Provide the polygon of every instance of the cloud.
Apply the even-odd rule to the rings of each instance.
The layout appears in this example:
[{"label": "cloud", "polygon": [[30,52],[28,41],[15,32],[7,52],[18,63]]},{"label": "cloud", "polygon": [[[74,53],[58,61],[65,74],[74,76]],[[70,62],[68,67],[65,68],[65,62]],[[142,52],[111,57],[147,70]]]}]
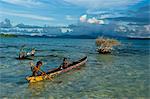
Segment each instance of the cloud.
[{"label": "cloud", "polygon": [[30,7],[43,5],[43,3],[36,0],[0,0],[3,2],[16,5]]},{"label": "cloud", "polygon": [[84,7],[88,9],[101,9],[102,8],[103,9],[108,8],[109,9],[114,8],[118,9],[118,7],[122,7],[120,8],[125,7],[131,5],[133,5],[139,2],[139,1],[143,1],[141,0],[63,0],[66,2],[79,6]]},{"label": "cloud", "polygon": [[48,21],[53,21],[54,19],[54,18],[42,16],[36,15],[25,13],[20,13],[8,12],[0,11],[0,14],[4,15],[3,14],[5,15],[16,16],[27,18],[39,20]]},{"label": "cloud", "polygon": [[66,15],[66,20],[71,20],[69,21],[76,20],[76,18],[70,15]]},{"label": "cloud", "polygon": [[104,21],[103,20],[99,20],[94,17],[90,18],[87,18],[87,15],[82,15],[80,18],[80,22],[88,23],[93,24],[104,24]]},{"label": "cloud", "polygon": [[94,17],[93,18],[89,18],[87,21],[87,23],[96,24],[104,24],[104,21],[103,20],[99,20]]},{"label": "cloud", "polygon": [[87,15],[82,15],[80,18],[81,23],[82,22],[86,22],[87,20]]},{"label": "cloud", "polygon": [[145,30],[150,34],[150,25],[144,25]]},{"label": "cloud", "polygon": [[133,22],[140,23],[149,24],[149,18],[144,17],[146,18],[140,18],[135,16],[127,17],[129,16],[125,17],[127,16],[123,17],[119,17],[113,18],[108,18],[106,19],[116,21],[121,22],[119,21],[126,22]]}]

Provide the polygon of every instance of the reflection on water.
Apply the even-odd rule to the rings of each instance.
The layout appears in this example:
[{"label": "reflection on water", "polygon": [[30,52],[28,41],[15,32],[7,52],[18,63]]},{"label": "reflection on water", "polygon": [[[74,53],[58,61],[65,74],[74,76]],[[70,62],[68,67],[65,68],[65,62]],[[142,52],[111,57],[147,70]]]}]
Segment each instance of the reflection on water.
[{"label": "reflection on water", "polygon": [[97,61],[102,62],[109,64],[113,63],[115,61],[115,57],[113,55],[109,54],[102,54],[98,55],[97,53],[96,57]]},{"label": "reflection on water", "polygon": [[[27,99],[40,97],[50,99],[75,99],[79,98],[83,99],[87,99],[111,98],[149,98],[148,88],[149,84],[148,80],[149,68],[148,54],[149,48],[148,44],[146,40],[142,41],[134,40],[122,40],[123,46],[121,46],[115,51],[110,54],[104,55],[95,53],[95,44],[94,39],[63,39],[41,38],[12,38],[6,39],[8,38],[2,38],[0,44],[0,98],[14,98],[21,99],[25,98]],[[63,57],[67,57],[71,61],[76,60],[84,56],[88,56],[88,61],[86,65],[61,75],[57,77],[52,81],[43,81],[35,83],[28,84],[25,77],[32,74],[30,68],[29,63],[32,60],[17,60],[14,58],[18,56],[19,49],[22,45],[26,45],[29,49],[35,47],[37,51],[33,61],[35,64],[38,60],[42,60],[44,64],[42,67],[42,70],[47,71],[50,69],[57,67],[62,63]]]},{"label": "reflection on water", "polygon": [[30,89],[32,95],[37,95],[35,94],[43,91],[47,89],[44,89],[48,86],[46,82],[42,81],[44,82],[40,82],[34,83],[29,84],[28,88]]}]

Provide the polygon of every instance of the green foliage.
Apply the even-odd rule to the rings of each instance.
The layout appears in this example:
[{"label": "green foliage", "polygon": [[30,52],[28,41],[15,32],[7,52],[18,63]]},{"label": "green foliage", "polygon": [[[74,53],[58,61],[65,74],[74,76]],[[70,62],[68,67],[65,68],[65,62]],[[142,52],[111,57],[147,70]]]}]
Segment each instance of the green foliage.
[{"label": "green foliage", "polygon": [[13,34],[0,34],[0,37],[17,37],[17,35]]}]

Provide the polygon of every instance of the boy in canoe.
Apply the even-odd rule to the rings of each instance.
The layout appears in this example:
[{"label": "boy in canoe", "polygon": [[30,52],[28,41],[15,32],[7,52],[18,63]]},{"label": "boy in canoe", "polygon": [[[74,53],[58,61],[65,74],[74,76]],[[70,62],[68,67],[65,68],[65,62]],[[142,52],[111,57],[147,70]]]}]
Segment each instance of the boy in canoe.
[{"label": "boy in canoe", "polygon": [[[36,65],[37,66],[31,67],[31,69],[33,74],[31,75],[34,76],[45,75],[46,73],[41,70],[40,67],[42,66],[42,62],[40,61],[38,61]],[[34,65],[32,63],[29,64]]]},{"label": "boy in canoe", "polygon": [[63,62],[58,68],[54,68],[54,69],[48,71],[47,73],[51,73],[55,72],[59,70],[62,70],[66,68],[70,65],[70,62],[66,59],[68,58],[64,58],[63,61]]},{"label": "boy in canoe", "polygon": [[60,66],[61,69],[64,69],[68,67],[70,63],[67,59],[68,58],[64,58],[63,61],[63,62]]}]

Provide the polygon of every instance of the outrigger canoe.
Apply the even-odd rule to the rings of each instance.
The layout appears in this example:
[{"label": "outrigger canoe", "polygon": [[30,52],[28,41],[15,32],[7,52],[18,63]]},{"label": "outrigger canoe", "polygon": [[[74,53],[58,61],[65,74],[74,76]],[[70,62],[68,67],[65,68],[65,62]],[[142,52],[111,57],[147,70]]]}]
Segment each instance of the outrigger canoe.
[{"label": "outrigger canoe", "polygon": [[43,75],[37,76],[30,76],[26,77],[26,80],[30,83],[36,82],[44,80],[51,80],[58,75],[66,72],[73,69],[83,65],[86,63],[87,59],[87,57],[85,57],[77,61],[71,63],[68,67],[64,69],[56,68],[51,71],[46,73],[46,75],[41,76]]}]

